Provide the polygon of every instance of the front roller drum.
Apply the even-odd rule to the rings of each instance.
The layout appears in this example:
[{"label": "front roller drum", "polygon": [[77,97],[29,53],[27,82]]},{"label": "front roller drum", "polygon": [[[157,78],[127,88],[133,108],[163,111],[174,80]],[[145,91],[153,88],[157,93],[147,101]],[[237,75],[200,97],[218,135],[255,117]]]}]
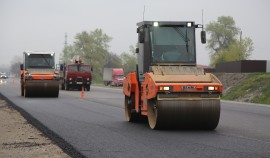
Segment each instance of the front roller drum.
[{"label": "front roller drum", "polygon": [[57,82],[28,82],[23,89],[24,89],[24,96],[27,97],[58,97],[59,95],[59,83]]},{"label": "front roller drum", "polygon": [[41,88],[39,89],[34,89],[31,87],[29,88],[24,88],[24,96],[27,97],[58,97],[59,95],[59,91],[58,87],[56,88],[51,88],[51,87],[48,89]]},{"label": "front roller drum", "polygon": [[216,128],[218,124],[220,116],[220,100],[189,100],[184,101],[182,100],[156,100],[152,99],[148,101],[148,119],[149,125],[152,129],[171,128],[176,128],[201,129],[212,130]]}]

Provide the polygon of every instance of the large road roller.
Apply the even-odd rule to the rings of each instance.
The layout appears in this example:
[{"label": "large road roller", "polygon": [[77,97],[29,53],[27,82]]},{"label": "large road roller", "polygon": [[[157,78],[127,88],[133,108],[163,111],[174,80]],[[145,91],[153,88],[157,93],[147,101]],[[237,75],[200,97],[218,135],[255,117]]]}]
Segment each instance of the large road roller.
[{"label": "large road roller", "polygon": [[202,68],[197,67],[196,62],[196,51],[195,28],[202,28],[201,35],[201,42],[206,44],[206,38],[203,26],[192,21],[143,21],[137,24],[138,42],[138,47],[136,50],[138,61],[135,72],[128,73],[123,82],[123,92],[125,96],[125,112],[126,120],[130,122],[135,122],[144,117],[148,117],[148,122],[151,129],[178,128],[182,129],[185,128],[212,130],[216,128],[219,122],[220,114],[220,98],[222,94],[222,85],[216,76],[210,73],[206,73]]},{"label": "large road roller", "polygon": [[41,97],[58,97],[59,93],[59,72],[55,70],[55,53],[53,52],[38,52],[27,51],[23,52],[23,64],[20,65],[21,70],[20,74],[21,78],[20,83],[21,92],[21,96],[28,97],[40,96]]}]

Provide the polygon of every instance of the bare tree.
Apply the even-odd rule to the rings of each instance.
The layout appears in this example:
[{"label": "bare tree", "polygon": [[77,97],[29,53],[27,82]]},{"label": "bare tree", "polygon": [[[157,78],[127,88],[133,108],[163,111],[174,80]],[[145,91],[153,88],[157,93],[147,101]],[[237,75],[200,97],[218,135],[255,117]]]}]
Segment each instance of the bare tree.
[{"label": "bare tree", "polygon": [[22,64],[22,57],[18,56],[14,56],[11,62],[11,65],[10,69],[11,73],[15,75],[15,77],[19,77],[20,75],[20,64]]}]

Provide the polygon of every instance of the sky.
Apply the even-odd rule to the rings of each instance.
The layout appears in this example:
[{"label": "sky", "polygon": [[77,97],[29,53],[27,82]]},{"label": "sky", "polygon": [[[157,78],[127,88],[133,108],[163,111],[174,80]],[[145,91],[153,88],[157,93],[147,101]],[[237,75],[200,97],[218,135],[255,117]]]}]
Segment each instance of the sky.
[{"label": "sky", "polygon": [[[236,22],[236,26],[242,29],[242,37],[249,37],[253,40],[254,46],[254,50],[250,59],[257,60],[270,60],[270,48],[268,47],[270,34],[270,29],[267,27],[270,26],[270,0],[190,0],[186,1],[180,0],[104,0],[0,0],[0,67],[6,67],[17,58],[22,56],[22,52],[26,50],[35,51],[52,51],[56,52],[56,61],[58,62],[60,54],[64,48],[65,36],[66,32],[68,36],[67,40],[68,44],[73,44],[75,35],[83,31],[92,31],[100,27],[104,32],[112,38],[110,45],[109,51],[118,54],[129,51],[129,46],[137,43],[136,23],[144,20],[155,21],[194,21],[200,25],[202,22],[202,9],[204,16],[204,24],[214,21],[220,16],[232,16]],[[200,30],[196,30],[197,40],[197,64],[209,65],[209,50],[206,49],[206,45],[200,44]],[[144,17],[143,15],[144,5],[145,7]]]}]

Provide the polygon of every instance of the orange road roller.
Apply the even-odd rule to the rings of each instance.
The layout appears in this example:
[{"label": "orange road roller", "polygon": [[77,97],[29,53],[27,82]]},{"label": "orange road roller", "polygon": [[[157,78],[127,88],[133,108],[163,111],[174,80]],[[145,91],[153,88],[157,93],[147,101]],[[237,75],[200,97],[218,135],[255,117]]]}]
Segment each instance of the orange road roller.
[{"label": "orange road roller", "polygon": [[142,117],[147,117],[149,125],[151,129],[177,128],[190,128],[212,130],[216,128],[219,122],[220,114],[220,98],[222,94],[222,85],[216,76],[210,73],[206,73],[203,68],[197,67],[196,63],[195,28],[202,28],[201,35],[201,43],[206,43],[205,31],[203,29],[203,25],[197,24],[191,21],[144,21],[137,24],[138,42],[138,47],[136,50],[138,61],[135,72],[127,74],[123,82],[123,92],[125,96],[125,112],[126,120],[130,122],[136,122]]},{"label": "orange road roller", "polygon": [[55,53],[53,52],[40,52],[26,51],[24,52],[23,53],[23,64],[20,65],[21,70],[20,73],[21,78],[20,80],[21,96],[28,97],[40,96],[43,97],[58,97],[59,93],[59,72],[55,70]]}]

